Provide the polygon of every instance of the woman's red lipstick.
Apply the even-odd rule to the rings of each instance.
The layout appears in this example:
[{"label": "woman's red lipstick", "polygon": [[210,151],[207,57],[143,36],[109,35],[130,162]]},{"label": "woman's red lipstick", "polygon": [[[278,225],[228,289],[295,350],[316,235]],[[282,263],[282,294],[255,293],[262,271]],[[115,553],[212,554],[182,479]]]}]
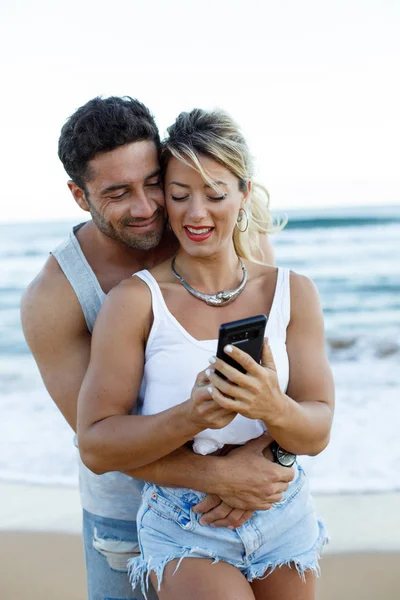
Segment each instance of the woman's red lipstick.
[{"label": "woman's red lipstick", "polygon": [[[214,227],[208,227],[204,226],[200,227],[190,226],[184,226],[185,233],[189,239],[196,242],[200,242],[204,241],[210,237],[214,230]],[[190,227],[190,232],[188,227]],[[197,234],[196,229],[198,232]]]}]

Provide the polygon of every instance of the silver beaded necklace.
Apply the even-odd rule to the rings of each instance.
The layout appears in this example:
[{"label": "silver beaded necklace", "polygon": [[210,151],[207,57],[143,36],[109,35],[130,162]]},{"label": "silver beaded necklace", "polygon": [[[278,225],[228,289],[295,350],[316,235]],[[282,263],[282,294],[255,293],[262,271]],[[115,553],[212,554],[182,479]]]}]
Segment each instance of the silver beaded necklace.
[{"label": "silver beaded necklace", "polygon": [[242,269],[243,275],[242,281],[240,283],[238,287],[228,290],[222,290],[214,294],[208,294],[200,292],[191,287],[175,269],[175,262],[176,256],[174,256],[171,264],[171,268],[174,275],[180,282],[188,292],[198,299],[205,302],[210,306],[219,307],[224,306],[234,301],[240,294],[246,286],[248,276],[247,274],[247,270],[241,259],[238,257]]}]

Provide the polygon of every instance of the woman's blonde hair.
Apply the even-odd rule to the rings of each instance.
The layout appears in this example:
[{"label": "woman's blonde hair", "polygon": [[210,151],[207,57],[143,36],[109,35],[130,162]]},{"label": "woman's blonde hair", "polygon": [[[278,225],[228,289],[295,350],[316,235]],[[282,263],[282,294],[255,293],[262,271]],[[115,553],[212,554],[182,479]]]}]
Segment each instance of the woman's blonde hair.
[{"label": "woman's blonde hair", "polygon": [[[163,141],[161,151],[161,168],[166,169],[169,160],[172,156],[191,167],[196,169],[210,186],[217,190],[216,185],[201,165],[199,156],[204,155],[214,160],[222,165],[238,178],[240,192],[248,192],[248,183],[252,181],[254,166],[247,144],[239,127],[228,114],[221,110],[206,111],[201,109],[194,109],[190,112],[183,112],[179,115],[174,124],[167,129],[168,137]],[[235,249],[239,256],[257,262],[262,262],[262,253],[259,247],[259,240],[260,234],[272,233],[283,228],[285,223],[275,224],[269,210],[269,195],[267,190],[259,184],[252,182],[251,190],[245,206],[248,218],[248,226],[245,232],[235,227],[233,238]]]}]

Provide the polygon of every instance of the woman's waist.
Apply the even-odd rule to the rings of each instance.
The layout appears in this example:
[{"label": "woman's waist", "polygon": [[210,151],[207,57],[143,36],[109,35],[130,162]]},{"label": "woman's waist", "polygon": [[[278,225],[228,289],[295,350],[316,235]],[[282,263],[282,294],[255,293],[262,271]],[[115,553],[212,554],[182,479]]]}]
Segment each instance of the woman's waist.
[{"label": "woman's waist", "polygon": [[[202,501],[207,495],[206,493],[189,488],[175,488],[155,485],[148,482],[144,486],[142,493],[142,506],[147,505],[159,514],[173,518],[183,514],[188,518],[192,515],[192,511],[193,507]],[[279,501],[275,502],[268,511],[262,510],[255,511],[254,515],[261,514],[271,511],[271,515],[277,509],[281,509],[290,502],[294,501],[302,504],[307,503],[311,499],[309,487],[305,474],[301,467],[295,463],[294,469],[295,473],[294,478],[290,483],[287,489],[282,495]]]},{"label": "woman's waist", "polygon": [[[164,499],[170,502],[175,502],[178,508],[182,503],[190,507],[202,501],[207,495],[207,493],[191,488],[183,487],[176,487],[160,486],[149,482],[145,482],[142,491],[142,499],[145,500],[148,498],[158,499],[156,498]],[[281,501],[291,494],[298,486],[300,481],[302,483],[305,476],[304,470],[296,461],[292,468],[294,471],[294,476],[287,489],[283,494]]]}]

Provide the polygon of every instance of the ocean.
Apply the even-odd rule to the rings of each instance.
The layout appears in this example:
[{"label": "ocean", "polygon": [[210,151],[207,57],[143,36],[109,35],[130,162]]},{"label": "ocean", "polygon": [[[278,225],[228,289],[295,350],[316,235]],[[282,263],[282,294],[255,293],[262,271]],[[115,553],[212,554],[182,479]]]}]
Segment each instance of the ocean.
[{"label": "ocean", "polygon": [[[336,409],[331,441],[327,449],[317,457],[300,457],[310,479],[313,491],[321,493],[400,490],[400,206],[387,207],[326,210],[288,211],[289,222],[283,231],[272,237],[277,263],[311,277],[319,288],[325,319],[327,346],[336,384]],[[76,486],[78,477],[72,432],[46,392],[34,361],[24,340],[20,326],[19,305],[23,290],[39,271],[51,250],[64,239],[73,224],[66,222],[0,224],[0,480]]]}]

